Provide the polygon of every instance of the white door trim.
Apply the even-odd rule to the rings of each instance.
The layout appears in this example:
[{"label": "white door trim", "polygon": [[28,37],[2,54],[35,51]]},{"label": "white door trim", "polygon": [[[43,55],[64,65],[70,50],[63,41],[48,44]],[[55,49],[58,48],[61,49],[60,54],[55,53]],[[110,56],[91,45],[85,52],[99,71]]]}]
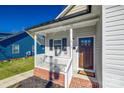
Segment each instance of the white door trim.
[{"label": "white door trim", "polygon": [[[88,36],[83,36],[77,37],[77,43],[78,47],[77,60],[77,72],[78,70],[82,70],[85,71],[83,70],[90,72],[95,72],[95,48],[96,50],[95,41],[96,43],[95,35],[92,35]],[[79,38],[86,38],[87,37],[93,37],[94,39],[93,47],[94,45],[93,49],[94,47],[93,52],[93,70],[85,69],[83,69],[79,68]]]}]

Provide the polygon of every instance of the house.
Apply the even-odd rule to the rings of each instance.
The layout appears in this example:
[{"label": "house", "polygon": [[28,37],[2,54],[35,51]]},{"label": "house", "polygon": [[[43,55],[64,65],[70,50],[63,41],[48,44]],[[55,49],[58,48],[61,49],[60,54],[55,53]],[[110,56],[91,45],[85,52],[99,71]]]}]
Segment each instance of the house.
[{"label": "house", "polygon": [[[124,22],[124,6],[114,5],[116,6],[109,6],[91,5],[93,6],[85,5],[70,5],[72,6],[68,6],[53,20],[27,29],[28,32],[34,36],[35,40],[35,62],[34,75],[61,85],[65,87],[124,87],[124,58]],[[46,38],[40,38],[40,41],[45,41],[41,43],[45,46],[45,53],[43,54],[38,54],[37,51],[37,40],[40,36],[44,36]]]},{"label": "house", "polygon": [[11,35],[14,35],[11,33],[1,33],[0,31],[0,40],[5,38]]},{"label": "house", "polygon": [[[34,39],[26,32],[19,32],[14,34],[13,32],[13,35],[6,36],[6,37],[0,40],[0,61],[14,59],[20,58],[28,56],[33,56],[34,54]],[[43,48],[44,46],[38,44],[38,53],[42,53],[44,52]],[[4,33],[2,34],[0,34],[2,36],[3,34],[5,35],[5,33]]]}]

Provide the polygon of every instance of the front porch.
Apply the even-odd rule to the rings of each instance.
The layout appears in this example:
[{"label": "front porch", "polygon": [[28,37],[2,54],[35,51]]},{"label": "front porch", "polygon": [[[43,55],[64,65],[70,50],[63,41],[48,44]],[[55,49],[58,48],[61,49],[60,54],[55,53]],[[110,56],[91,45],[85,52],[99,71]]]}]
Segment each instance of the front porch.
[{"label": "front porch", "polygon": [[[95,48],[95,38],[94,38],[96,34],[96,24],[98,20],[99,19],[93,19],[91,20],[85,21],[76,23],[72,25],[69,25],[61,26],[45,30],[38,32],[37,33],[35,36],[35,67],[34,74],[37,76],[47,80],[53,81],[53,82],[65,87],[78,87],[74,85],[75,82],[79,82],[80,81],[84,83],[79,83],[83,85],[79,87],[98,87],[98,83],[95,77],[95,63],[94,65],[95,59],[95,49],[92,49]],[[87,51],[84,51],[88,53],[89,53],[86,59],[85,57],[85,60],[79,57],[83,57],[81,53],[79,56],[79,50],[81,51],[80,47],[79,49],[79,45],[80,43],[79,38],[82,38],[82,40],[86,40],[85,39],[89,40],[93,38],[94,39],[94,43],[93,41],[86,41],[93,44],[93,48],[91,45]],[[37,41],[45,45],[45,53],[43,54],[37,54]],[[81,77],[83,76],[87,76],[88,79]],[[80,71],[85,72],[81,74],[78,72]],[[76,85],[80,85],[77,83],[76,83]],[[84,62],[88,62],[89,63],[84,63]],[[84,67],[86,68],[88,69],[84,69]],[[45,38],[41,37],[44,36]],[[90,45],[89,43],[88,47]],[[95,79],[95,83],[94,81]]]}]

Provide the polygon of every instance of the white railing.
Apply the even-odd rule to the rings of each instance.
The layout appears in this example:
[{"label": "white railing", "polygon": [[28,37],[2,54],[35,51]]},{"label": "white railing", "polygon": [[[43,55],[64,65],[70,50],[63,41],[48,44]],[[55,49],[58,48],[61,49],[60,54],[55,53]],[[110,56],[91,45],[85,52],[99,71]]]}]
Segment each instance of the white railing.
[{"label": "white railing", "polygon": [[73,74],[72,69],[72,57],[69,61],[65,70],[65,88],[68,88],[71,82],[72,76],[72,72]]},{"label": "white railing", "polygon": [[[51,61],[53,63],[53,67],[56,63],[61,72],[63,72],[63,73],[65,77],[64,85],[66,89],[67,88],[68,88],[71,82],[73,72],[72,71],[72,58],[62,58],[53,56],[49,56],[44,54],[39,54],[41,55],[37,55],[37,65],[43,68],[45,68],[49,69],[51,67],[49,65]],[[51,57],[53,58],[50,58]]]},{"label": "white railing", "polygon": [[69,58],[58,57],[46,55],[41,55],[40,57],[40,61],[43,62],[50,63],[52,60],[53,63],[56,62],[59,64],[66,65],[67,65],[67,64],[69,60]]},{"label": "white railing", "polygon": [[60,71],[64,73],[65,72],[65,68],[66,68],[68,63],[70,59],[68,58],[59,57],[51,56],[43,54],[39,54],[41,55],[37,55],[37,57],[36,62],[38,67],[49,69],[50,68],[50,64],[57,65],[60,69]]}]

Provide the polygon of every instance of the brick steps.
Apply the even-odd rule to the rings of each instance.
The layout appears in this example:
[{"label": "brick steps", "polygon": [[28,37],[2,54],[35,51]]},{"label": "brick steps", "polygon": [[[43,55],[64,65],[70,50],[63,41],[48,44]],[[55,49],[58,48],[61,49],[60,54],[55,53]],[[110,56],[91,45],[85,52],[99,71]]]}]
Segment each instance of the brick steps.
[{"label": "brick steps", "polygon": [[[39,68],[35,68],[34,71],[34,76],[36,76],[45,80],[51,80],[52,78],[52,82],[56,83],[54,84],[60,84],[58,85],[64,86],[64,74],[60,73],[59,74],[52,72],[49,71],[45,69]],[[53,79],[53,77],[54,77],[54,78]]]},{"label": "brick steps", "polygon": [[87,79],[77,77],[73,76],[71,81],[70,88],[98,88],[99,86],[99,84],[97,82],[90,79],[89,80]]}]

